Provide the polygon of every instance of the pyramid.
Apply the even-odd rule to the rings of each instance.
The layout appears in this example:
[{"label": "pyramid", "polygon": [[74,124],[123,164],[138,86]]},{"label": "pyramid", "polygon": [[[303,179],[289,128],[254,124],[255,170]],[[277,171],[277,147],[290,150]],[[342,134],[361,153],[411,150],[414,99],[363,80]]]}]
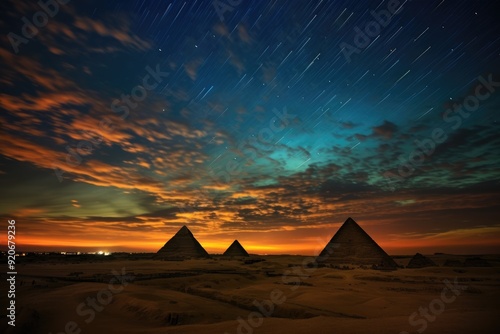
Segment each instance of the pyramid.
[{"label": "pyramid", "polygon": [[157,252],[157,257],[162,258],[191,258],[210,257],[206,251],[196,239],[191,232],[185,225]]},{"label": "pyramid", "polygon": [[316,259],[317,263],[328,264],[342,264],[365,265],[370,265],[378,267],[393,268],[397,267],[396,262],[368,235],[350,216],[339,229]]},{"label": "pyramid", "polygon": [[443,266],[448,267],[463,267],[464,265],[460,260],[448,259],[447,259],[443,265]]},{"label": "pyramid", "polygon": [[491,264],[486,260],[479,257],[474,257],[472,258],[467,258],[464,263],[464,266],[467,267],[491,267]]},{"label": "pyramid", "polygon": [[437,266],[432,260],[425,256],[419,253],[416,253],[409,262],[407,266],[407,268],[421,268],[428,267]]},{"label": "pyramid", "polygon": [[234,241],[223,254],[223,256],[240,257],[248,257],[249,255],[246,251],[238,241],[239,240],[234,240]]}]

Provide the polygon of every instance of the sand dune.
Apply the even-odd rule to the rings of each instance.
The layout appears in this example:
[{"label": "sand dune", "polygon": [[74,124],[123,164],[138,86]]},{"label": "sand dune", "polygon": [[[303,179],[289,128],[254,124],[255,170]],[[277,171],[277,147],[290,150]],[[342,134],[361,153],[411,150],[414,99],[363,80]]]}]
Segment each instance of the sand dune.
[{"label": "sand dune", "polygon": [[[421,321],[413,327],[409,321],[410,315],[440,298],[442,290],[446,287],[444,280],[466,287],[451,303],[442,303],[446,308],[431,321],[426,321],[425,333],[493,333],[500,308],[500,268],[493,258],[493,267],[477,268],[460,268],[438,267],[381,271],[360,268],[348,270],[302,267],[303,256],[268,256],[264,261],[248,265],[240,260],[206,259],[179,261],[113,261],[98,263],[20,264],[20,277],[23,281],[18,294],[18,323],[16,333],[61,333],[70,321],[75,321],[71,325],[85,333],[309,333],[415,333],[422,328],[423,317],[417,314],[413,321]],[[87,298],[104,301],[94,313],[87,303]],[[125,285],[121,286],[114,277],[113,272],[126,275]],[[274,293],[279,295],[280,302],[272,303]],[[398,262],[408,262],[409,258],[397,258]],[[14,333],[7,328],[2,328],[2,332]],[[439,257],[434,257],[433,261],[440,262]]]}]

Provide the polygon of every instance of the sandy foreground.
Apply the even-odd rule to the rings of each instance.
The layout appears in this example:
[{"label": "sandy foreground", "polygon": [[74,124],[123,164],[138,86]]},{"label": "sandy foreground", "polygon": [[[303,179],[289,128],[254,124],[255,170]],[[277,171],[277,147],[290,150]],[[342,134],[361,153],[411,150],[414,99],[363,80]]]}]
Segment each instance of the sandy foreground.
[{"label": "sandy foreground", "polygon": [[[500,257],[484,256],[493,267],[438,267],[384,271],[357,268],[353,269],[316,268],[308,262],[312,258],[297,256],[263,256],[261,262],[246,264],[241,260],[216,258],[204,260],[169,261],[115,259],[98,262],[64,262],[40,261],[24,264],[19,260],[16,293],[16,328],[8,326],[4,316],[0,328],[1,333],[205,333],[209,334],[266,333],[497,333],[500,328]],[[436,263],[442,264],[447,256],[430,256]],[[400,257],[395,260],[400,264],[407,265],[409,258]]]}]

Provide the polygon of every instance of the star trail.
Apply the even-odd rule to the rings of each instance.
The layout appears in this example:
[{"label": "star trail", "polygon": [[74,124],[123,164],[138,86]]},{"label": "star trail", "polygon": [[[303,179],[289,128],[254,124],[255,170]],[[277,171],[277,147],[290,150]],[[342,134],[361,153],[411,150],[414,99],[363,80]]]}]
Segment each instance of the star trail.
[{"label": "star trail", "polygon": [[405,0],[375,1],[145,1],[47,2],[2,2],[1,21],[0,168],[2,225],[15,218],[19,232],[19,244],[28,249],[91,249],[153,251],[182,226],[187,224],[209,251],[218,252],[237,237],[250,252],[316,254],[346,217],[353,216],[388,252],[406,254],[417,251],[496,252],[500,241],[499,204],[500,127],[498,117],[500,102],[500,28],[495,1]]}]

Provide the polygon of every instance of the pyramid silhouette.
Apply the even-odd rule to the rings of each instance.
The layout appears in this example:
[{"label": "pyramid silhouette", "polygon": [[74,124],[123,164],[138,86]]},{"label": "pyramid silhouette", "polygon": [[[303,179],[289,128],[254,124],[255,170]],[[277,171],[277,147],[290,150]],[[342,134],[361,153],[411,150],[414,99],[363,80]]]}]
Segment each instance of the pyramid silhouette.
[{"label": "pyramid silhouette", "polygon": [[234,240],[234,241],[223,254],[223,256],[240,257],[248,257],[249,255],[239,242],[238,240]]},{"label": "pyramid silhouette", "polygon": [[472,258],[467,258],[464,263],[464,266],[467,267],[491,267],[491,264],[486,260],[479,257],[474,257]]},{"label": "pyramid silhouette", "polygon": [[366,233],[350,216],[339,229],[317,258],[316,262],[326,264],[343,264],[366,265],[373,265],[379,267],[395,268],[397,265],[394,260]]},{"label": "pyramid silhouette", "polygon": [[465,264],[460,261],[461,260],[447,259],[443,265],[445,267],[463,267],[464,265]]},{"label": "pyramid silhouette", "polygon": [[419,253],[416,253],[409,262],[407,266],[407,268],[421,268],[428,267],[437,266],[432,260],[425,256]]},{"label": "pyramid silhouette", "polygon": [[184,225],[157,253],[157,257],[164,258],[192,258],[209,257],[209,255],[199,242],[196,239],[188,228]]}]

